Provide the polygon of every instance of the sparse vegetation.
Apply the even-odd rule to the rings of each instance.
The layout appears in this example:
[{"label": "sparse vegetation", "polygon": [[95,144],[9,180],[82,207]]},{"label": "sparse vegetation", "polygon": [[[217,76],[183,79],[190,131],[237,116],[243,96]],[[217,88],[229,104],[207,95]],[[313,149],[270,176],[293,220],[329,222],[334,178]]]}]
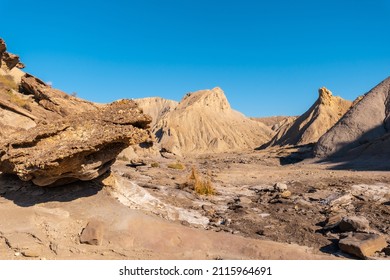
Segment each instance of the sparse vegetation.
[{"label": "sparse vegetation", "polygon": [[189,179],[188,185],[197,193],[201,195],[213,195],[215,194],[215,190],[212,184],[209,174],[207,179],[201,178],[201,177],[195,167],[192,167],[191,173]]},{"label": "sparse vegetation", "polygon": [[4,88],[16,90],[18,89],[18,85],[14,82],[13,78],[9,75],[0,75],[0,88],[2,87]]},{"label": "sparse vegetation", "polygon": [[185,167],[182,163],[178,162],[174,163],[172,163],[167,166],[167,167],[172,169],[181,170],[185,169]]},{"label": "sparse vegetation", "polygon": [[159,163],[155,162],[153,162],[152,164],[151,162],[151,167],[156,168],[160,167],[159,166]]},{"label": "sparse vegetation", "polygon": [[23,98],[16,92],[15,93],[12,89],[8,88],[6,91],[7,95],[8,94],[8,101],[16,105],[29,111],[31,111],[30,100]]}]

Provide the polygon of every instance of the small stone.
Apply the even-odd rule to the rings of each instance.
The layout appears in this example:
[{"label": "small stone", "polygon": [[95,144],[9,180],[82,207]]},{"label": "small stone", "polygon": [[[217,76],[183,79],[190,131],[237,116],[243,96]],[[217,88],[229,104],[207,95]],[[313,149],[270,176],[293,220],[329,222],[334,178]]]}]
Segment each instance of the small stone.
[{"label": "small stone", "polygon": [[270,214],[268,213],[261,213],[258,215],[262,218],[264,218],[270,216]]},{"label": "small stone", "polygon": [[294,201],[294,204],[295,202],[297,208],[300,207],[311,208],[313,207],[311,203],[303,199],[300,198]]},{"label": "small stone", "polygon": [[366,233],[353,233],[353,234],[339,241],[339,246],[340,250],[344,252],[358,257],[363,259],[373,255],[376,252],[380,252],[383,248],[387,247],[387,243],[385,239],[382,235]]},{"label": "small stone", "polygon": [[283,191],[280,196],[283,198],[285,198],[285,199],[290,197],[291,196],[291,192],[288,190],[284,191]]},{"label": "small stone", "polygon": [[91,220],[87,225],[82,232],[80,236],[80,242],[92,245],[101,245],[102,243],[103,236],[104,232],[104,226],[102,222],[95,220]]},{"label": "small stone", "polygon": [[370,229],[369,222],[365,217],[361,216],[347,216],[342,219],[338,225],[340,230],[345,232],[346,231],[351,231],[366,232],[370,232]]},{"label": "small stone", "polygon": [[348,193],[349,194],[340,194],[336,193],[329,196],[325,199],[325,203],[329,205],[330,206],[338,206],[347,205],[351,203],[352,201],[352,195]]},{"label": "small stone", "polygon": [[279,192],[283,192],[287,190],[288,188],[286,184],[278,182],[279,183],[274,184],[274,190],[278,191]]}]

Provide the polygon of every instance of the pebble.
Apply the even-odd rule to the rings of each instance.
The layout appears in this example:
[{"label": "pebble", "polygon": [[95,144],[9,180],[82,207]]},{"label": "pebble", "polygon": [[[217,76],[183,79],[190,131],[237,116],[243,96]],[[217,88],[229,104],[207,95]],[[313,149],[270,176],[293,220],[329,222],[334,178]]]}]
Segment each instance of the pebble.
[{"label": "pebble", "polygon": [[288,190],[284,191],[283,191],[280,196],[283,198],[285,198],[285,199],[290,197],[291,196],[291,192]]},{"label": "pebble", "polygon": [[287,191],[288,188],[286,184],[278,182],[279,183],[275,183],[274,186],[273,186],[276,191],[281,192]]}]

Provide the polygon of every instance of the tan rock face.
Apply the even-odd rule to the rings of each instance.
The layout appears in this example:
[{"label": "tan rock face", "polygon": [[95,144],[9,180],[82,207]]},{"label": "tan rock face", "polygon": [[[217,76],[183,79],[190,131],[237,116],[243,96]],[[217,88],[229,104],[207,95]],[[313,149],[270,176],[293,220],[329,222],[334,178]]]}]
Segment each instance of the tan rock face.
[{"label": "tan rock face", "polygon": [[332,95],[331,91],[324,87],[318,89],[319,97],[309,110],[295,120],[289,122],[285,122],[278,130],[277,133],[270,142],[263,146],[263,148],[278,145],[276,146],[295,145],[303,145],[317,142],[319,138],[331,128],[347,111],[351,107],[352,103],[339,97]]},{"label": "tan rock face", "polygon": [[146,129],[151,120],[149,116],[142,114],[134,101],[122,100],[108,105],[99,110],[93,110],[60,119],[46,124],[41,122],[35,127],[20,133],[0,144],[0,172],[15,174],[25,181],[31,180],[35,184],[41,186],[66,183],[76,180],[90,180],[99,176],[107,171],[117,155],[127,146],[147,141],[150,135]]}]

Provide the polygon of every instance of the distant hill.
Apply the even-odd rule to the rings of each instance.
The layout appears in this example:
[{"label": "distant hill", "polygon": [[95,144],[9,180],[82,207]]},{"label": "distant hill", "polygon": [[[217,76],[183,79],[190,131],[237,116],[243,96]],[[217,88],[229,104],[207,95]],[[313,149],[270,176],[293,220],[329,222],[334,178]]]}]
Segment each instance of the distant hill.
[{"label": "distant hill", "polygon": [[277,133],[270,142],[269,142],[261,147],[264,148],[272,146],[303,145],[314,143],[316,143],[321,136],[325,133],[344,115],[351,106],[353,102],[342,99],[341,97],[333,96],[329,90],[324,87],[319,89],[319,96],[315,103],[302,115],[294,120],[295,119],[285,119],[284,123],[280,124]]},{"label": "distant hill", "polygon": [[[240,113],[231,108],[223,91],[219,88],[215,88],[211,90],[203,90],[187,94],[179,103],[177,106],[171,102],[159,100],[155,102],[153,99],[145,100],[138,100],[140,106],[146,113],[150,112],[151,104],[158,104],[151,115],[157,117],[153,130],[161,149],[178,155],[189,154],[198,154],[227,152],[250,149],[262,144],[269,140],[273,134],[272,130],[262,123],[251,120]],[[162,104],[170,104],[166,108]]]},{"label": "distant hill", "polygon": [[354,106],[341,118],[339,122],[320,138],[314,150],[316,156],[321,158],[330,157],[359,157],[368,159],[375,157],[384,157],[388,161],[390,153],[390,76],[372,89],[362,97],[360,97]]}]

